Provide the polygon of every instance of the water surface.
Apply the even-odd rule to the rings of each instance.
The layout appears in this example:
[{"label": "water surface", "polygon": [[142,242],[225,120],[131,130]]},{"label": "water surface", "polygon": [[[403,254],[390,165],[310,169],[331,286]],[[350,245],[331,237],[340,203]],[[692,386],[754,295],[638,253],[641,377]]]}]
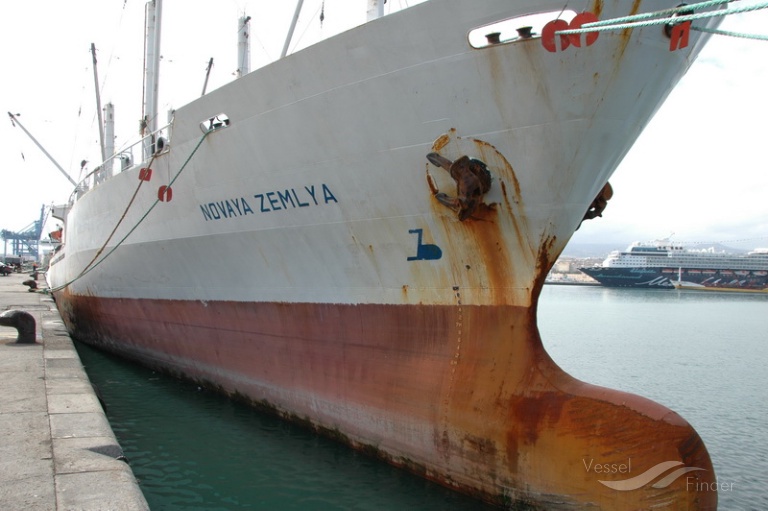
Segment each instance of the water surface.
[{"label": "water surface", "polygon": [[89,376],[106,404],[108,418],[153,511],[198,510],[332,511],[433,510],[487,511],[493,508],[364,455],[336,442],[203,389],[97,351],[81,343],[76,345]]},{"label": "water surface", "polygon": [[589,382],[638,394],[658,402],[679,413],[698,431],[709,451],[720,487],[728,490],[719,492],[719,510],[768,510],[768,309],[768,296],[694,291],[619,289],[585,286],[545,286],[540,300],[539,327],[545,346],[558,364],[573,376]]}]

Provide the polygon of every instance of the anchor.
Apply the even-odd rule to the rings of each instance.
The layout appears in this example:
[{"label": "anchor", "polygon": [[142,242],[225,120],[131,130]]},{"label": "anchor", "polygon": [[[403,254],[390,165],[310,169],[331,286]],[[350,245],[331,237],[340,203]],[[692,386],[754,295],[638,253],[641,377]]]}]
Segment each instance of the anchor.
[{"label": "anchor", "polygon": [[[613,197],[613,189],[609,182],[607,182],[592,202],[585,213],[582,222],[585,220],[590,220],[598,217],[602,217],[602,213],[605,209],[609,200]],[[581,221],[577,229],[581,226]]]},{"label": "anchor", "polygon": [[435,198],[442,204],[458,212],[459,221],[464,221],[474,213],[481,201],[484,194],[490,190],[491,184],[491,175],[485,163],[477,159],[464,155],[454,162],[435,152],[427,154],[427,159],[434,165],[448,171],[450,175],[457,183],[457,197],[451,197],[442,192],[435,193]]}]

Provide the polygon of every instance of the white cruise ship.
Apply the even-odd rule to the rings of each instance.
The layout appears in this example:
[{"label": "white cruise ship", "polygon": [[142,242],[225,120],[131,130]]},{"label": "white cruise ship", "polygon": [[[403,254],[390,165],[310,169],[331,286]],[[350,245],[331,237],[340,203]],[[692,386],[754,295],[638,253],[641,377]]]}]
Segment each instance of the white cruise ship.
[{"label": "white cruise ship", "polygon": [[684,244],[665,239],[648,242],[635,242],[623,251],[614,251],[599,265],[579,269],[605,286],[612,287],[657,288],[674,288],[674,282],[682,281],[697,287],[754,290],[762,290],[768,287],[768,248],[760,248],[744,253],[738,253],[731,251],[717,251],[714,247],[704,248],[693,248]]}]

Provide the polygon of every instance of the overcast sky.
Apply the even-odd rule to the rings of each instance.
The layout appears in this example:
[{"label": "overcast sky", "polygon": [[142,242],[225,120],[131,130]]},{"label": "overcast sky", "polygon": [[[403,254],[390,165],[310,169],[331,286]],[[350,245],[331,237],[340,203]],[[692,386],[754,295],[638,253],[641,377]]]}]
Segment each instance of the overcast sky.
[{"label": "overcast sky", "polygon": [[[622,248],[631,242],[664,238],[674,233],[674,239],[685,241],[727,241],[737,248],[751,248],[768,246],[768,100],[768,41],[750,40],[716,35],[711,39],[689,71],[648,126],[610,180],[615,193],[602,217],[584,223],[572,239],[572,243],[612,242]],[[768,36],[768,9],[727,17],[720,29]],[[751,2],[735,2],[736,6]]]},{"label": "overcast sky", "polygon": [[[635,240],[649,240],[675,234],[675,239],[691,241],[744,241],[738,248],[768,246],[768,164],[764,155],[768,142],[768,42],[715,35],[611,178],[615,194],[603,217],[584,223],[572,241],[576,243],[615,243],[619,248]],[[0,123],[0,176],[0,229],[22,230],[39,217],[42,204],[65,202],[73,187],[19,128],[13,128],[5,112],[20,113],[19,120],[77,181],[81,160],[88,158],[90,170],[98,161],[98,135],[90,44],[96,44],[103,103],[115,103],[117,143],[137,137],[141,106],[143,0],[4,1],[0,10],[0,46],[4,55],[0,95],[3,119]],[[201,95],[208,59],[215,57],[208,91],[235,78],[237,17],[244,13],[252,16],[252,70],[279,57],[293,10],[293,2],[266,0],[164,0],[161,76],[161,112]],[[351,0],[326,0],[323,28],[318,23],[321,0],[307,0],[292,48],[304,46],[319,36],[328,36],[365,20],[365,5],[350,12]],[[721,29],[768,35],[768,10],[727,17]],[[415,1],[389,0],[396,7]]]}]

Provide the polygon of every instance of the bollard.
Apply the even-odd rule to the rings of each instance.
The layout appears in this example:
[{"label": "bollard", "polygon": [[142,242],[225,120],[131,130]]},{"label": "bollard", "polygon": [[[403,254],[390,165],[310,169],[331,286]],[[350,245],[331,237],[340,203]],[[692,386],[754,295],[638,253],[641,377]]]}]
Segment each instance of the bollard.
[{"label": "bollard", "polygon": [[16,343],[36,343],[36,325],[35,320],[32,315],[27,312],[18,310],[9,310],[0,314],[0,325],[13,327],[17,329],[18,333]]}]

